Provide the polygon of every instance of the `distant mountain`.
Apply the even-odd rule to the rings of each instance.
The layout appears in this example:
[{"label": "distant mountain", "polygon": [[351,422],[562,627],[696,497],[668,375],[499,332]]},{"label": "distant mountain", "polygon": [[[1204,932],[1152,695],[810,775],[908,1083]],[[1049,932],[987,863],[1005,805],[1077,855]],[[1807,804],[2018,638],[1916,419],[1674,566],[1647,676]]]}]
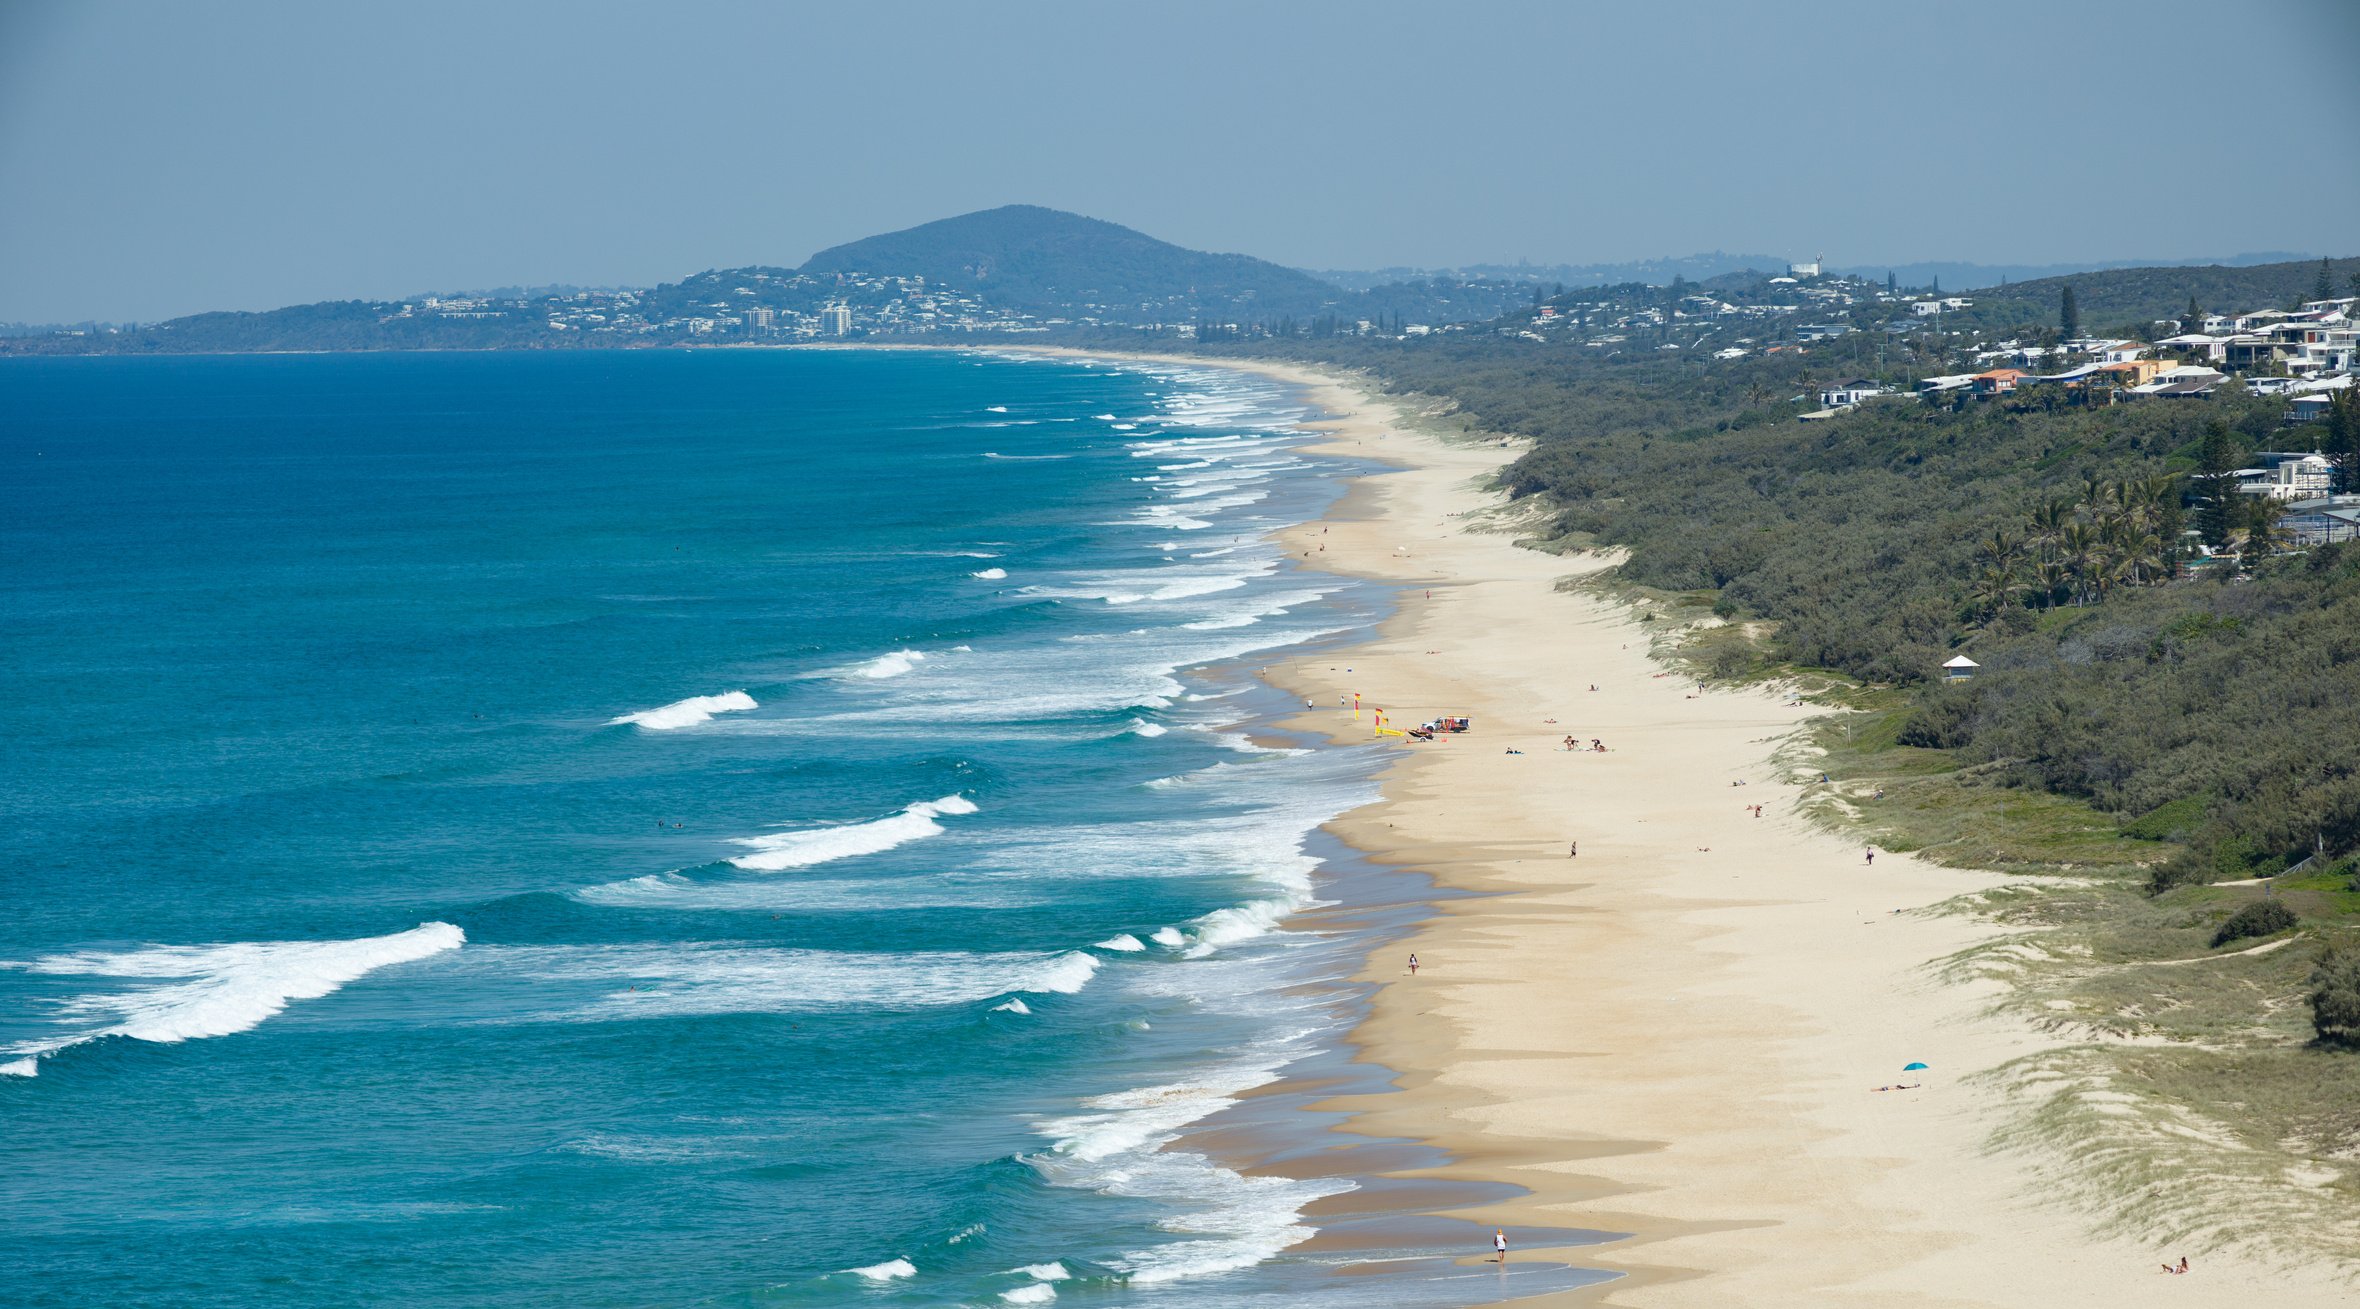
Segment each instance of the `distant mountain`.
[{"label": "distant mountain", "polygon": [[1535,264],[1524,260],[1514,264],[1477,264],[1445,269],[1398,267],[1373,270],[1312,270],[1314,275],[1347,289],[1368,290],[1385,284],[1427,279],[1502,281],[1534,285],[1561,285],[1570,288],[1641,283],[1668,286],[1676,276],[1695,283],[1741,271],[1780,273],[1788,266],[1787,258],[1762,254],[1735,254],[1715,252],[1612,263],[1572,264]]},{"label": "distant mountain", "polygon": [[822,250],[797,270],[805,274],[856,273],[923,278],[981,295],[993,303],[1030,310],[1063,310],[1101,305],[1133,313],[1147,305],[1180,313],[1219,309],[1267,314],[1315,314],[1349,298],[1340,288],[1304,273],[1249,256],[1199,252],[1165,242],[1117,224],[1038,206],[1014,205],[948,218]]},{"label": "distant mountain", "polygon": [[[1632,284],[1669,285],[1676,276],[1697,283],[1744,271],[1780,274],[1790,265],[1785,256],[1715,252],[1614,263],[1572,264],[1477,264],[1448,269],[1307,270],[1314,275],[1348,290],[1368,290],[1386,283],[1428,278],[1497,280],[1573,288]],[[2226,257],[2170,260],[2124,260],[2045,264],[1983,264],[1965,261],[1924,261],[1885,265],[1828,265],[1825,272],[1882,281],[1890,272],[1903,287],[1923,288],[1938,284],[1945,290],[1960,291],[2100,270],[2160,267],[2242,267],[2314,260],[2319,256],[2290,252],[2253,252]]]},{"label": "distant mountain", "polygon": [[2173,267],[2241,267],[2310,261],[2315,263],[2318,256],[2292,252],[2252,252],[2220,258],[2196,258],[2165,260],[2121,260],[2039,265],[1992,265],[1958,261],[1925,261],[1893,265],[1862,265],[1831,268],[1827,271],[1880,281],[1890,272],[1903,287],[1924,288],[1938,283],[1945,291],[1961,291],[2104,270]]}]

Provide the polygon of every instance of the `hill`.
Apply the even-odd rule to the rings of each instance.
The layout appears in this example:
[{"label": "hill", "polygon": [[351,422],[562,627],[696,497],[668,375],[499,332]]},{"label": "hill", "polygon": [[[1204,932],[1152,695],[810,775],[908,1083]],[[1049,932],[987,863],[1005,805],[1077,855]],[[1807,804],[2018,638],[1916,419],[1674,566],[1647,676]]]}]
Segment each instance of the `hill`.
[{"label": "hill", "polygon": [[981,295],[996,304],[1029,309],[1111,306],[1133,311],[1142,306],[1167,307],[1184,316],[1202,308],[1250,309],[1257,314],[1315,314],[1349,298],[1341,289],[1298,271],[1245,255],[1205,253],[1176,246],[1114,223],[1037,206],[1014,205],[948,218],[822,250],[798,270],[807,275],[839,273],[915,276]]},{"label": "hill", "polygon": [[[2020,324],[2056,325],[2063,287],[2073,286],[2084,327],[2090,331],[2127,333],[2156,319],[2180,317],[2192,297],[2208,312],[2239,312],[2285,306],[2314,297],[2321,260],[2311,259],[2249,266],[2176,266],[2115,269],[2013,283],[1974,292],[1975,305],[1960,320],[2002,330]],[[2354,259],[2333,259],[2333,289],[2336,295],[2351,295]]]}]

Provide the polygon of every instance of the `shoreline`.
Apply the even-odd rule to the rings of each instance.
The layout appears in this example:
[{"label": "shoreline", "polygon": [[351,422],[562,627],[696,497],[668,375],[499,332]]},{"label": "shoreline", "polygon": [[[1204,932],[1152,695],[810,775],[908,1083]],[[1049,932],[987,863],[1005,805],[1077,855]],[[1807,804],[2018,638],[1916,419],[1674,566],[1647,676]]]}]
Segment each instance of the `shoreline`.
[{"label": "shoreline", "polygon": [[[1397,1073],[1397,1090],[1332,1097],[1309,1108],[1346,1113],[1345,1131],[1438,1147],[1452,1163],[1382,1175],[1406,1183],[1511,1183],[1522,1196],[1446,1212],[1488,1225],[1629,1233],[1607,1244],[1517,1250],[1515,1255],[1618,1272],[1616,1281],[1531,1298],[1533,1305],[1921,1304],[2224,1303],[2262,1291],[2283,1304],[2345,1304],[2352,1292],[2321,1269],[2284,1270],[2240,1255],[2105,1232],[2045,1198],[2043,1175],[2062,1161],[1996,1152],[1989,1140],[2014,1111],[1980,1073],[2067,1041],[1991,1010],[1998,983],[1942,981],[1933,966],[2001,931],[1977,916],[1936,906],[2019,880],[1865,850],[1805,817],[1774,756],[1819,709],[1788,707],[1771,688],[1699,689],[1652,659],[1650,632],[1616,601],[1559,587],[1606,564],[1519,548],[1491,479],[1526,443],[1441,439],[1352,376],[1286,362],[1058,349],[1022,351],[1240,369],[1296,385],[1319,411],[1320,449],[1392,466],[1356,479],[1323,519],[1280,532],[1300,564],[1412,588],[1368,642],[1270,659],[1266,679],[1321,709],[1289,716],[1286,727],[1364,742],[1369,728],[1326,706],[1356,690],[1403,726],[1444,713],[1473,715],[1475,730],[1450,742],[1408,746],[1378,774],[1383,799],[1326,828],[1372,862],[1421,871],[1452,892],[1387,955],[1416,951],[1424,967],[1412,980],[1394,957],[1371,957],[1354,979],[1372,987],[1367,1020],[1346,1038],[1362,1059]],[[1605,740],[1607,754],[1553,749],[1565,734]],[[2163,1277],[2160,1263],[2191,1255],[2194,1276]]]}]

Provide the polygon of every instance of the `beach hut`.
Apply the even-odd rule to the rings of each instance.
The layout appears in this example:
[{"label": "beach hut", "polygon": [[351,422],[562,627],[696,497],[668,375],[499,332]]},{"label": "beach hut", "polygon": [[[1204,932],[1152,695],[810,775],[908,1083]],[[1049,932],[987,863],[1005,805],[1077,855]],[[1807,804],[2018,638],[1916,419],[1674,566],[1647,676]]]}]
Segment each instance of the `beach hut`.
[{"label": "beach hut", "polygon": [[1948,682],[1957,682],[1971,679],[1980,665],[1964,655],[1954,657],[1943,664],[1944,680]]}]

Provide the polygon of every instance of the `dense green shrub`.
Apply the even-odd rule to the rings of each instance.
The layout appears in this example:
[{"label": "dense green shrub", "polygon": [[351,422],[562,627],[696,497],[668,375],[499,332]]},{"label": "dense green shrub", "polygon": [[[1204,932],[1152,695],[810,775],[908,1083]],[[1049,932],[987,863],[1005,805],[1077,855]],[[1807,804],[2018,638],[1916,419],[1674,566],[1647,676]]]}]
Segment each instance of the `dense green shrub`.
[{"label": "dense green shrub", "polygon": [[2298,925],[2299,918],[2282,900],[2266,898],[2248,903],[2227,918],[2216,931],[2211,943],[2216,948],[2235,941],[2266,936],[2291,929]]},{"label": "dense green shrub", "polygon": [[2360,950],[2329,950],[2320,960],[2311,977],[2312,990],[2311,1001],[2316,1035],[2322,1043],[2350,1048],[2360,1047]]},{"label": "dense green shrub", "polygon": [[1924,697],[1906,716],[1898,732],[1898,742],[1903,745],[1937,749],[1952,749],[1967,744],[1972,738],[1970,723],[1974,708],[1972,691],[1965,687],[1945,687]]}]

